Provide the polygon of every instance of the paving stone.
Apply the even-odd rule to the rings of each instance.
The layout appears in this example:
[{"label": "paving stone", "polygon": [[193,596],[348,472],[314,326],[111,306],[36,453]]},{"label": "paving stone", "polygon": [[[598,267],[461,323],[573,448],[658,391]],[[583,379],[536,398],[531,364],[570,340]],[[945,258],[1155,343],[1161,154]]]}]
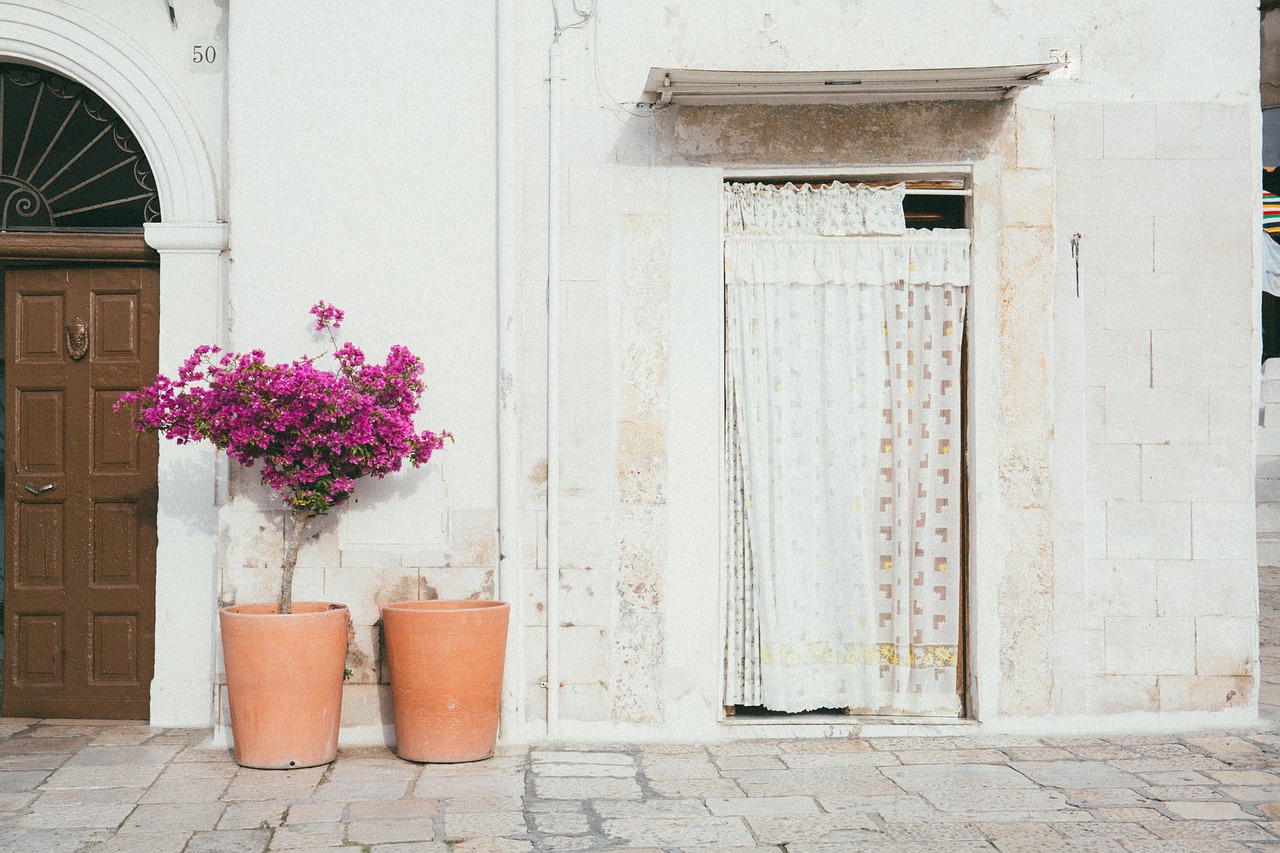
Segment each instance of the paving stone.
[{"label": "paving stone", "polygon": [[1208,801],[1225,799],[1225,795],[1213,788],[1199,785],[1186,785],[1182,786],[1155,786],[1139,789],[1152,799],[1163,802],[1174,800],[1204,800]]},{"label": "paving stone", "polygon": [[893,839],[905,842],[968,841],[985,839],[986,835],[975,825],[968,823],[888,823],[885,828],[886,835]]},{"label": "paving stone", "polygon": [[68,760],[65,766],[70,767],[133,765],[163,765],[172,759],[181,749],[176,746],[163,746],[139,745],[137,746],[91,746],[78,750],[74,756]]},{"label": "paving stone", "polygon": [[1242,810],[1239,805],[1233,802],[1181,802],[1173,801],[1164,803],[1165,809],[1174,816],[1196,820],[1245,820],[1251,817]]},{"label": "paving stone", "polygon": [[42,790],[64,789],[97,788],[148,787],[162,771],[159,765],[139,765],[137,766],[117,766],[65,767],[53,773],[41,786]]},{"label": "paving stone", "polygon": [[1026,776],[1039,785],[1060,788],[1116,788],[1137,787],[1144,783],[1131,774],[1120,771],[1105,762],[1085,761],[1045,761],[1041,762],[1017,762],[1012,765],[1014,769]]},{"label": "paving stone", "polygon": [[0,792],[9,793],[31,790],[39,786],[50,774],[42,770],[33,770],[29,771],[0,771]]},{"label": "paving stone", "polygon": [[146,789],[140,788],[90,788],[88,789],[64,789],[46,790],[39,793],[39,806],[88,804],[97,803],[137,803],[144,794]]},{"label": "paving stone", "polygon": [[[1126,853],[1125,849],[1119,842],[1109,839],[1059,839],[1054,841],[1052,849],[1056,853]],[[1024,841],[1012,839],[993,842],[996,849],[1003,853],[1045,853],[1045,848],[1037,841]]]},{"label": "paving stone", "polygon": [[[650,780],[648,788],[661,797],[684,798],[730,797],[742,795],[746,790],[732,779],[701,779],[699,780]],[[765,795],[778,792],[757,790],[756,794]]]},{"label": "paving stone", "polygon": [[411,842],[380,845],[373,845],[368,849],[373,853],[448,853],[450,846],[442,842]]},{"label": "paving stone", "polygon": [[[412,796],[420,798],[430,798],[440,800],[467,797],[524,796],[524,782],[523,773],[516,775],[508,773],[498,776],[477,775],[457,776],[431,776],[424,773],[412,788]],[[601,780],[601,784],[609,780]],[[367,799],[363,796],[357,799]]]},{"label": "paving stone", "polygon": [[639,784],[633,779],[588,779],[544,777],[535,779],[534,788],[537,796],[552,799],[570,799],[579,800],[591,798],[612,799],[641,799],[643,795]]},{"label": "paving stone", "polygon": [[[1158,786],[1199,785],[1212,785],[1215,781],[1211,776],[1192,770],[1180,770],[1176,771],[1159,771],[1139,774],[1147,785]],[[1207,771],[1211,774],[1219,771]]]},{"label": "paving stone", "polygon": [[[884,837],[876,824],[866,815],[849,812],[838,814],[820,814],[792,817],[749,816],[745,819],[759,842],[790,845],[797,842],[872,840]],[[872,833],[868,837],[863,833]]]},{"label": "paving stone", "polygon": [[437,810],[437,802],[429,799],[411,799],[407,800],[372,800],[351,802],[347,807],[348,816],[351,820],[392,819],[419,819],[433,816]]},{"label": "paving stone", "polygon": [[255,770],[243,769],[238,772],[222,796],[226,800],[252,800],[303,799],[312,795],[322,778],[326,767],[290,770]]},{"label": "paving stone", "polygon": [[852,845],[848,842],[835,842],[831,843],[817,842],[812,843],[800,842],[787,846],[787,853],[913,853],[991,853],[996,849],[986,841],[956,841],[907,843],[891,840],[882,841],[865,841]]},{"label": "paving stone", "polygon": [[268,851],[287,850],[312,850],[346,845],[346,828],[338,824],[329,825],[309,824],[300,826],[285,825],[274,831],[268,846]]},{"label": "paving stone", "polygon": [[1277,841],[1276,837],[1252,822],[1244,821],[1222,821],[1178,820],[1161,822],[1144,822],[1143,826],[1159,838],[1175,840],[1199,839],[1210,840],[1255,841]]},{"label": "paving stone", "polygon": [[932,765],[895,766],[882,768],[881,772],[903,789],[909,791],[918,791],[944,789],[970,789],[993,788],[1010,789],[1036,787],[1030,779],[1007,766],[981,765],[955,765],[936,764]]},{"label": "paving stone", "polygon": [[610,777],[625,778],[634,777],[636,773],[635,765],[600,764],[534,763],[531,768],[533,773],[539,776],[560,777]]},{"label": "paving stone", "polygon": [[[875,767],[900,764],[899,753],[867,751],[860,752],[838,752],[829,754],[811,753],[796,754],[784,753],[780,757],[787,767],[797,769],[816,768]],[[926,755],[921,751],[916,751],[914,755]],[[938,753],[927,753],[934,756]]]},{"label": "paving stone", "polygon": [[411,784],[409,779],[388,779],[384,780],[372,780],[333,782],[317,785],[310,799],[317,802],[334,801],[348,802],[357,800],[376,799],[398,799],[406,795]]},{"label": "paving stone", "polygon": [[230,778],[209,778],[157,780],[146,792],[139,802],[145,803],[196,803],[219,799],[230,783]]},{"label": "paving stone", "polygon": [[1280,786],[1280,775],[1269,772],[1257,770],[1228,770],[1226,771],[1206,771],[1205,775],[1212,778],[1212,780],[1224,785],[1243,786],[1260,786],[1275,785]]},{"label": "paving stone", "polygon": [[1111,789],[1103,788],[1092,788],[1084,789],[1062,788],[1061,791],[1072,804],[1088,809],[1137,806],[1151,806],[1154,801],[1137,790],[1128,788]]},{"label": "paving stone", "polygon": [[625,818],[607,819],[603,821],[603,830],[610,839],[634,845],[648,845],[662,847],[681,847],[700,844],[754,845],[755,841],[741,817],[704,817],[700,818]]},{"label": "paving stone", "polygon": [[443,818],[445,840],[460,840],[475,837],[513,837],[522,838],[527,835],[528,829],[523,811],[486,813],[476,812],[448,813]]},{"label": "paving stone", "polygon": [[440,808],[449,813],[458,812],[483,812],[521,809],[523,805],[523,798],[518,796],[491,796],[489,797],[459,797],[441,801]]},{"label": "paving stone", "polygon": [[537,832],[558,835],[585,835],[591,831],[586,814],[579,812],[544,812],[532,816],[534,828]]},{"label": "paving stone", "polygon": [[1005,764],[1008,759],[1004,753],[993,749],[969,749],[923,750],[901,750],[892,752],[900,764],[906,765],[927,764]]},{"label": "paving stone", "polygon": [[588,802],[591,808],[597,815],[606,818],[631,817],[695,817],[710,816],[711,812],[701,799],[647,799],[642,801],[620,800],[601,800]]},{"label": "paving stone", "polygon": [[630,754],[619,752],[591,752],[534,750],[530,754],[530,758],[535,766],[540,763],[560,764],[565,763],[634,766],[636,761]]},{"label": "paving stone", "polygon": [[931,790],[923,792],[923,797],[942,811],[975,813],[980,817],[982,812],[1025,811],[1055,811],[1072,809],[1065,795],[1057,791],[1036,788],[1020,789],[981,789],[969,790],[957,789]]},{"label": "paving stone", "polygon": [[[345,810],[345,804],[329,802],[321,803],[295,803],[289,806],[285,822],[290,826],[302,824],[331,823],[342,821]],[[235,804],[240,807],[248,804]]]},{"label": "paving stone", "polygon": [[787,797],[725,798],[708,798],[706,802],[708,808],[713,815],[722,816],[778,816],[818,814],[820,810],[815,800],[810,797],[791,796]]},{"label": "paving stone", "polygon": [[[781,758],[776,755],[724,755],[713,759],[721,771],[775,769],[784,769],[790,765],[784,764]],[[802,756],[809,759],[815,756]],[[792,758],[800,758],[800,756],[792,756]]]},{"label": "paving stone", "polygon": [[174,830],[210,830],[214,828],[226,807],[225,803],[213,802],[211,803],[174,803],[138,805],[121,826],[121,832],[156,832]]},{"label": "paving stone", "polygon": [[525,853],[534,849],[530,841],[524,840],[517,840],[505,838],[473,838],[450,846],[450,851],[465,853]]},{"label": "paving stone", "polygon": [[13,822],[17,827],[51,829],[77,827],[115,829],[136,809],[133,803],[91,803],[68,805],[55,805],[43,806],[38,802],[30,812],[16,818]]},{"label": "paving stone", "polygon": [[[89,853],[178,853],[185,850],[193,832],[180,830],[154,833],[148,832],[117,834],[111,838],[89,848]],[[262,851],[261,847],[248,849]]]},{"label": "paving stone", "polygon": [[251,801],[228,804],[216,826],[217,830],[268,830],[279,826],[283,821],[284,815],[291,805],[289,801],[274,800],[276,801]]},{"label": "paving stone", "polygon": [[193,834],[183,853],[261,853],[265,851],[271,838],[271,830],[240,829],[236,830],[209,832],[197,832]]},{"label": "paving stone", "polygon": [[373,844],[393,842],[431,841],[436,839],[437,825],[432,817],[395,820],[352,820],[347,827],[347,839],[357,844]]},{"label": "paving stone", "polygon": [[1218,789],[1219,793],[1224,797],[1242,802],[1280,801],[1280,785],[1273,786],[1224,786]]}]

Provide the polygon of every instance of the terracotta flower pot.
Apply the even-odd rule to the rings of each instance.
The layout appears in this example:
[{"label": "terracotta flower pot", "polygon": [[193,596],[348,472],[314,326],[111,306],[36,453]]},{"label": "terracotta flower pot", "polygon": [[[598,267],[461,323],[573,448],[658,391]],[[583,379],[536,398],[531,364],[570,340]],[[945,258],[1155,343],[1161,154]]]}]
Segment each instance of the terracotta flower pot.
[{"label": "terracotta flower pot", "polygon": [[464,600],[404,601],[382,607],[383,626],[389,667],[398,756],[411,761],[441,763],[477,761],[491,756],[496,742],[510,605],[504,602]]},{"label": "terracotta flower pot", "polygon": [[236,760],[241,766],[266,769],[308,767],[329,763],[336,758],[345,664],[349,634],[349,616],[346,606],[319,602],[293,602],[293,614],[280,615],[276,603],[234,605],[219,612]]}]

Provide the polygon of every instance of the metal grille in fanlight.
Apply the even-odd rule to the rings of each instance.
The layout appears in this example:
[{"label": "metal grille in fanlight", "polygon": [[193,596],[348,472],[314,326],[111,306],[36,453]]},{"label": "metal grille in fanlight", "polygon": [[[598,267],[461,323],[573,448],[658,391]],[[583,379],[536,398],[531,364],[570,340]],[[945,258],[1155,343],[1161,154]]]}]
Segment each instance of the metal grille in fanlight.
[{"label": "metal grille in fanlight", "polygon": [[75,81],[30,66],[0,63],[0,230],[54,230],[134,228],[160,220],[160,207],[154,177],[138,142],[123,120],[94,93]]}]

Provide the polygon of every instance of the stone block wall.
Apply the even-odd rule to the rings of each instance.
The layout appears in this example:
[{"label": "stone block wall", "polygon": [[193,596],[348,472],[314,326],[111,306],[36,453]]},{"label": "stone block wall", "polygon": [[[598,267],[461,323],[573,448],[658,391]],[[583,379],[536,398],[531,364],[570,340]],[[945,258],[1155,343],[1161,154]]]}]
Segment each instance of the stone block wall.
[{"label": "stone block wall", "polygon": [[[1071,417],[1060,409],[1059,436],[1064,464],[1076,453],[1085,473],[1078,494],[1086,522],[1076,542],[1078,560],[1060,565],[1054,613],[1058,645],[1057,713],[1090,715],[1134,711],[1206,711],[1248,706],[1256,699],[1254,525],[1252,460],[1255,302],[1252,287],[1256,177],[1251,171],[1250,108],[1219,103],[1065,103],[1056,110],[1058,239],[1061,260],[1057,332],[1079,335],[1075,352],[1059,350],[1059,368],[1083,406],[1074,431],[1060,431]],[[1079,279],[1066,241],[1079,234]]]}]

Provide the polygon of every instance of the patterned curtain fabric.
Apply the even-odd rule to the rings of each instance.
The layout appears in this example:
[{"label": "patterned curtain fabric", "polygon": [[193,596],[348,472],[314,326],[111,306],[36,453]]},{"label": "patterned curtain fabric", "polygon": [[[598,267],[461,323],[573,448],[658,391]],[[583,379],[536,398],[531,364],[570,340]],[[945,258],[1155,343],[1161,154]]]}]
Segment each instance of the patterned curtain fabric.
[{"label": "patterned curtain fabric", "polygon": [[726,702],[792,712],[844,707],[864,714],[958,714],[957,668],[960,620],[960,351],[969,263],[968,231],[908,231],[898,237],[817,237],[810,233],[726,238],[726,445],[729,614],[726,644]]}]

